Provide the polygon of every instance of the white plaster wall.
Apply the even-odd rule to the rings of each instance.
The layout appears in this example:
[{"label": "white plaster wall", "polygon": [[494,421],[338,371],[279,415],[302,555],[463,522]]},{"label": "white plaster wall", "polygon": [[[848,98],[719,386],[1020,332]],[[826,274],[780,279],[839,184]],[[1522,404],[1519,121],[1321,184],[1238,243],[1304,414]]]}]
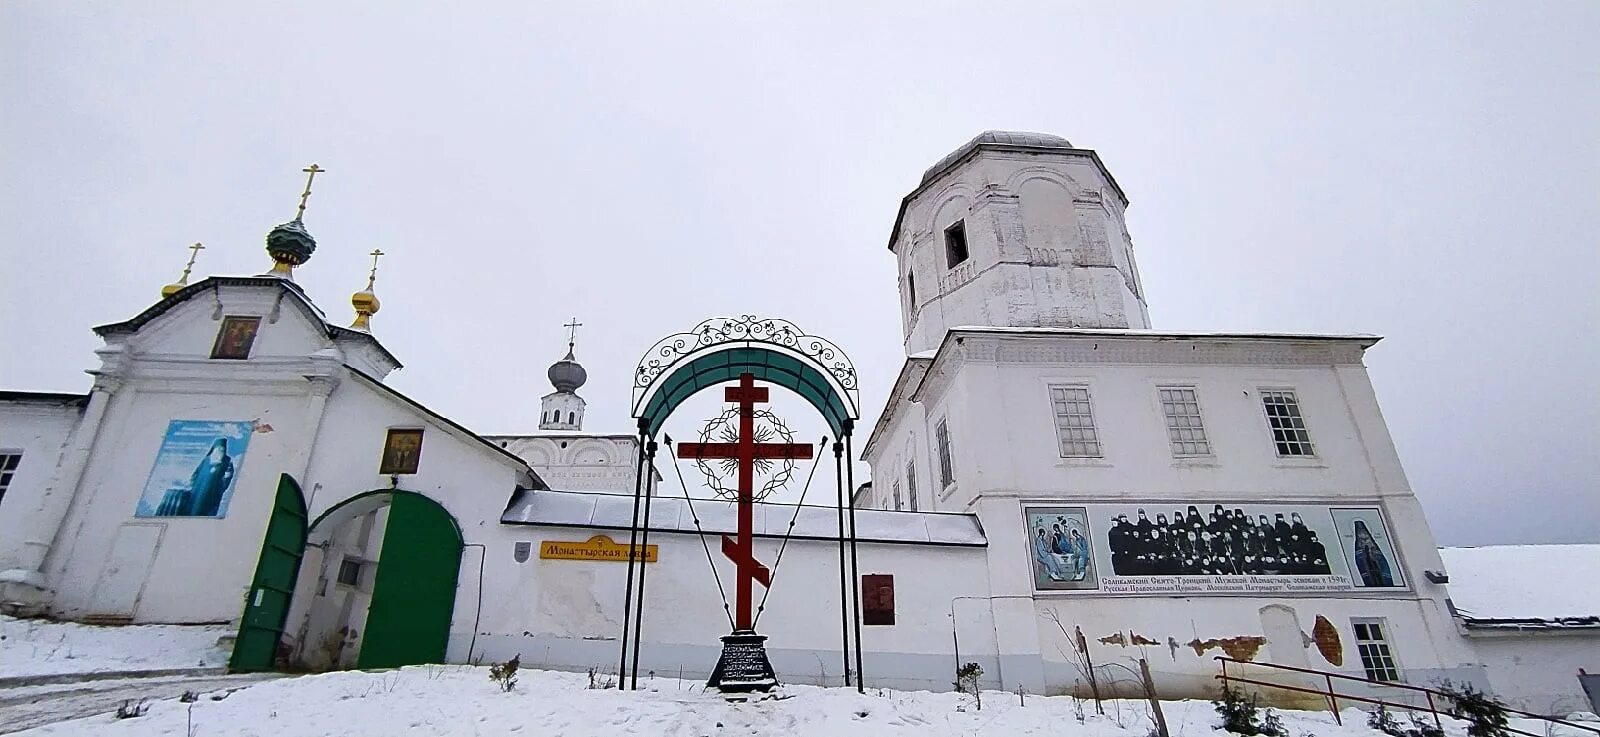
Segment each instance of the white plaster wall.
[{"label": "white plaster wall", "polygon": [[22,457],[0,506],[0,572],[18,567],[22,554],[22,547],[38,535],[25,527],[30,518],[20,510],[36,507],[62,456],[63,448],[81,417],[82,407],[49,403],[20,402],[0,402],[0,452],[10,453],[21,452]]},{"label": "white plaster wall", "polygon": [[626,435],[588,435],[577,433],[554,433],[547,435],[494,435],[485,438],[526,461],[552,489],[633,494],[636,477],[637,438]]},{"label": "white plaster wall", "polygon": [[[617,665],[627,567],[625,563],[538,559],[539,543],[546,540],[582,541],[597,533],[626,544],[628,531],[503,525],[488,548],[484,614],[475,652],[497,661],[520,654],[524,663],[575,671],[595,667],[614,672]],[[867,680],[875,685],[945,690],[954,668],[951,647],[951,601],[960,596],[986,597],[983,549],[928,546],[860,544],[859,572],[895,575],[896,625],[863,627]],[[645,587],[644,647],[640,659],[641,672],[696,678],[707,677],[720,651],[719,638],[731,628],[699,538],[687,533],[654,533],[649,543],[659,546],[660,563],[650,564]],[[756,628],[769,637],[767,647],[782,681],[808,683],[824,681],[838,685],[841,676],[838,547],[829,541],[793,540],[775,572],[773,591]],[[965,660],[977,660],[993,673],[994,626],[981,602],[959,604],[958,613]],[[732,607],[732,568],[711,538],[712,553]],[[757,556],[771,565],[776,560],[780,540],[757,538]],[[517,564],[512,554],[517,540],[532,543],[530,560]],[[763,587],[755,585],[755,600],[759,603]]]},{"label": "white plaster wall", "polygon": [[1600,674],[1600,633],[1593,630],[1474,634],[1470,639],[1486,670],[1495,695],[1510,707],[1535,713],[1564,716],[1576,711],[1593,711],[1577,677],[1580,668],[1591,674]]},{"label": "white plaster wall", "polygon": [[[1095,639],[1131,629],[1163,642],[1263,634],[1260,607],[1277,602],[1294,608],[1307,635],[1318,613],[1327,616],[1343,633],[1348,651],[1344,669],[1359,672],[1349,620],[1355,615],[1387,618],[1394,648],[1410,678],[1475,680],[1475,658],[1448,616],[1442,588],[1426,581],[1423,570],[1441,568],[1428,524],[1408,486],[1363,367],[1354,358],[1335,359],[1321,347],[1243,348],[1147,338],[970,336],[944,350],[918,392],[919,403],[901,405],[867,457],[873,469],[875,499],[905,464],[901,454],[913,435],[930,438],[939,419],[948,419],[956,482],[939,510],[977,512],[989,539],[987,576],[993,595],[1030,598],[998,602],[1001,632],[1023,634],[1003,639],[1008,687],[1063,691],[1080,677],[1064,653],[1053,617],[1082,625],[1097,657],[1126,659],[1127,649],[1101,647]],[[1397,592],[1241,597],[1113,596],[1086,592],[1034,594],[1020,510],[1023,503],[1131,501],[1273,501],[1380,506],[1389,520],[1410,590]],[[1104,457],[1092,459],[1061,459],[1048,387],[1056,383],[1088,385]],[[1161,385],[1195,386],[1213,456],[1201,459],[1173,459],[1156,390]],[[1311,459],[1279,459],[1258,396],[1261,387],[1294,388],[1318,455]],[[1181,695],[1199,695],[1213,683],[1215,649],[1202,657],[1181,649],[1151,660],[1161,682]],[[1236,360],[1254,351],[1264,358],[1259,364]],[[925,452],[930,471],[938,455],[929,442]],[[1331,667],[1312,653],[1312,667]]]}]

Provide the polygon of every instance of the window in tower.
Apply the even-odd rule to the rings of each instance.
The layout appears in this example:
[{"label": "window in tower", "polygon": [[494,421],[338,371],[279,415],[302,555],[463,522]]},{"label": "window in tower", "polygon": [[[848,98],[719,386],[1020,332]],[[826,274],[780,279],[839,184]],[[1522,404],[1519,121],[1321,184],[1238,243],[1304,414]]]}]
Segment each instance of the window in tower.
[{"label": "window in tower", "polygon": [[569,411],[567,418],[567,424],[574,424],[576,420],[575,419],[575,411]]},{"label": "window in tower", "polygon": [[1316,455],[1294,391],[1282,389],[1278,390],[1262,390],[1261,395],[1267,420],[1272,434],[1277,455],[1281,457],[1308,457]]},{"label": "window in tower", "polygon": [[1093,416],[1088,386],[1051,386],[1050,390],[1059,444],[1060,456],[1066,458],[1086,458],[1101,457],[1102,452]]},{"label": "window in tower", "polygon": [[947,418],[940,420],[936,426],[935,431],[936,447],[938,455],[938,470],[941,489],[948,489],[954,480],[951,445],[947,422]]},{"label": "window in tower", "polygon": [[945,230],[945,240],[948,268],[953,268],[969,259],[969,252],[967,238],[963,221],[958,221]]},{"label": "window in tower", "polygon": [[915,310],[917,306],[917,301],[914,274],[908,273],[906,277],[906,281],[909,305],[910,309]]},{"label": "window in tower", "polygon": [[1211,450],[1202,421],[1195,388],[1179,386],[1158,387],[1158,396],[1164,416],[1172,452],[1175,457],[1195,457],[1211,455]]}]

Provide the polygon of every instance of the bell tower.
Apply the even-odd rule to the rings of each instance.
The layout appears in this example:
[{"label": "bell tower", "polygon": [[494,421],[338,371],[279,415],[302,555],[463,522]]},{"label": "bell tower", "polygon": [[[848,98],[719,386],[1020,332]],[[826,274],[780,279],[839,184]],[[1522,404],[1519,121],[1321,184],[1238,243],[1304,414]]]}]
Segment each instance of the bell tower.
[{"label": "bell tower", "polygon": [[988,131],[967,142],[925,171],[918,187],[904,198],[888,246],[897,256],[905,346],[908,355],[937,348],[947,330],[962,326],[1116,328],[1149,329],[1148,309],[1124,219],[1127,198],[1093,150],[1075,148],[1064,138],[1047,134]]},{"label": "bell tower", "polygon": [[574,353],[576,328],[582,325],[574,319],[563,327],[569,328],[569,349],[566,355],[548,369],[547,376],[556,391],[542,397],[539,429],[544,430],[581,430],[586,402],[575,393],[587,380],[586,370],[576,361]]}]

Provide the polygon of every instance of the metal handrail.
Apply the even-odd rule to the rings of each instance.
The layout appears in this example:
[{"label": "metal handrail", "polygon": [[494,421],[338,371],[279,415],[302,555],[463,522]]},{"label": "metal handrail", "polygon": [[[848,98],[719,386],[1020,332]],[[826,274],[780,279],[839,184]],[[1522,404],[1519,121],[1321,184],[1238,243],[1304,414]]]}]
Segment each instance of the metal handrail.
[{"label": "metal handrail", "polygon": [[[1427,711],[1433,716],[1436,726],[1443,728],[1434,695],[1452,699],[1450,695],[1438,690],[1415,685],[1354,676],[1346,674],[1278,664],[1241,660],[1223,656],[1214,656],[1221,665],[1221,674],[1217,676],[1226,689],[1230,681],[1269,687],[1284,690],[1326,696],[1336,723],[1342,725],[1342,719],[1338,707],[1338,699],[1342,698],[1347,700],[1416,711]],[[1283,670],[1323,677],[1327,687],[1326,691],[1229,675],[1226,667],[1229,662],[1264,668]],[[1337,693],[1333,684],[1334,678],[1383,687],[1423,693],[1427,698],[1427,707],[1348,694]],[[1502,711],[1508,714],[1570,727],[1600,735],[1600,728],[1583,725],[1564,720],[1509,708],[1501,706]],[[1507,725],[1507,731],[1529,737],[1547,737],[1544,733],[1527,732]]]}]

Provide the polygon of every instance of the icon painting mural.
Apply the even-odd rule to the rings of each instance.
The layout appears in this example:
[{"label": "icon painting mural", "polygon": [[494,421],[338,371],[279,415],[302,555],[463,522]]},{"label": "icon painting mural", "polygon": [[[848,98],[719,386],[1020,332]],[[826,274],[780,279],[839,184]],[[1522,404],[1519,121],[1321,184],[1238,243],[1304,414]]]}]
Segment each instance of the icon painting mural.
[{"label": "icon painting mural", "polygon": [[251,421],[219,421],[173,420],[169,425],[150,475],[136,508],[137,517],[225,517],[239,471],[244,459],[255,424]]},{"label": "icon painting mural", "polygon": [[1039,591],[1093,589],[1106,593],[1198,593],[1327,592],[1376,587],[1404,587],[1395,548],[1379,508],[1332,508],[1307,505],[1148,502],[1128,504],[1090,504],[1080,507],[1028,507],[1025,512],[1035,586]]}]

